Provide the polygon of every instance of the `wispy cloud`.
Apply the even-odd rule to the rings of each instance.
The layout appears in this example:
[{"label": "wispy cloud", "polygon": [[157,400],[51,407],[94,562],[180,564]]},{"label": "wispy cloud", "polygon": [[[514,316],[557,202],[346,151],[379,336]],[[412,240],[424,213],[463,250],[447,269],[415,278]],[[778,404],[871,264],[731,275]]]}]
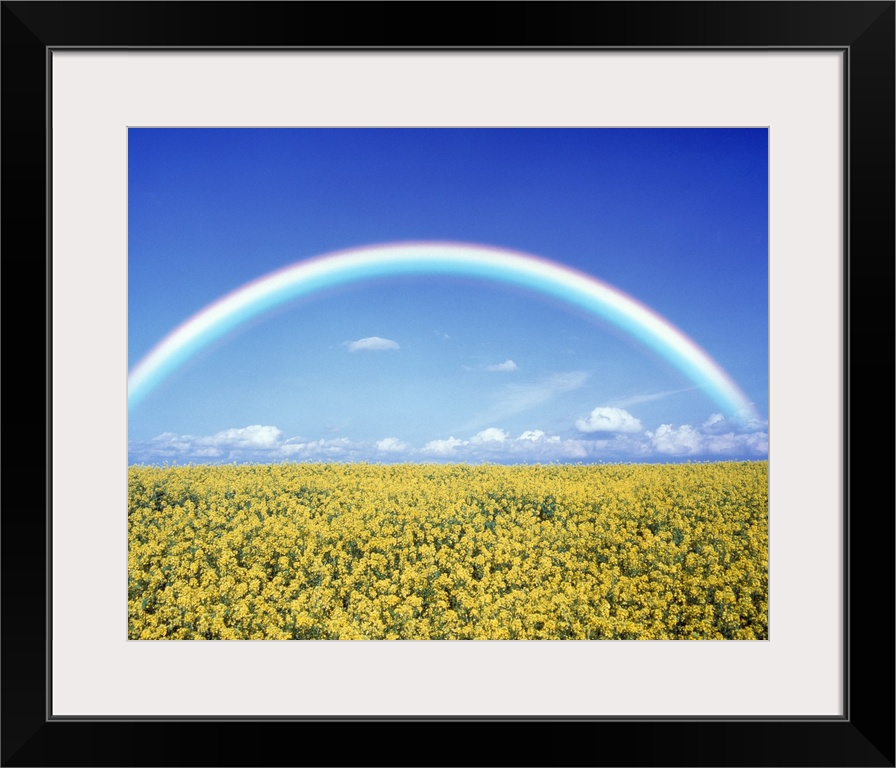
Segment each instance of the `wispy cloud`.
[{"label": "wispy cloud", "polygon": [[501,363],[486,366],[486,370],[492,372],[509,372],[517,370],[517,366],[513,360],[508,359]]},{"label": "wispy cloud", "polygon": [[492,407],[467,422],[459,431],[468,431],[489,423],[500,422],[511,416],[528,411],[550,401],[563,394],[581,388],[588,378],[587,372],[573,371],[553,374],[535,382],[507,384],[502,388]]},{"label": "wispy cloud", "polygon": [[693,391],[698,387],[688,387],[679,389],[663,391],[662,392],[638,394],[625,398],[611,400],[608,405],[619,408],[627,408],[635,405],[664,399],[678,394]]},{"label": "wispy cloud", "polygon": [[374,336],[363,338],[355,341],[343,342],[349,352],[366,351],[372,351],[395,350],[400,348],[398,343],[392,340]]}]

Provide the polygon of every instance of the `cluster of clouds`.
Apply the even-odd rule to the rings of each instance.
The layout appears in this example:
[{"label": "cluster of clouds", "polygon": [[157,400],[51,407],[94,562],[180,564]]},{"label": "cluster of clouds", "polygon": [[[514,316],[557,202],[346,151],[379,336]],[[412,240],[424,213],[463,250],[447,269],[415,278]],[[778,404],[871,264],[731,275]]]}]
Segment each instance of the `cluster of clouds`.
[{"label": "cluster of clouds", "polygon": [[502,429],[492,427],[479,432],[468,439],[450,438],[430,441],[419,452],[430,457],[455,460],[562,461],[661,461],[687,458],[701,460],[732,458],[765,458],[768,453],[768,435],[766,431],[751,429],[746,431],[716,413],[700,426],[663,424],[653,431],[643,429],[638,419],[622,409],[602,407],[576,422],[577,435],[562,438],[558,435],[549,435],[541,430],[527,430],[515,437]]},{"label": "cluster of clouds", "polygon": [[575,431],[564,437],[537,429],[528,429],[515,436],[500,427],[488,427],[466,438],[450,437],[431,440],[418,448],[393,435],[376,441],[356,441],[346,437],[312,440],[289,438],[276,426],[257,425],[223,430],[208,436],[179,435],[168,431],[148,441],[130,443],[129,463],[212,463],[302,461],[369,461],[373,462],[428,461],[488,462],[503,463],[706,460],[765,458],[768,453],[767,425],[756,423],[745,425],[714,414],[698,426],[663,424],[653,430],[644,429],[639,420],[622,408],[598,407],[575,422]]},{"label": "cluster of clouds", "polygon": [[163,433],[148,441],[130,443],[129,449],[131,459],[139,463],[184,462],[206,463],[300,461],[310,460],[351,461],[364,461],[363,446],[346,438],[307,440],[296,438],[286,438],[282,430],[274,426],[252,425],[247,427],[228,429],[206,436],[180,435],[170,432]]},{"label": "cluster of clouds", "polygon": [[[358,441],[345,437],[312,440],[287,436],[276,426],[257,425],[227,429],[208,435],[182,435],[167,431],[150,440],[132,442],[129,446],[129,463],[213,463],[302,461],[370,461],[374,462],[431,461],[486,462],[504,463],[703,460],[731,458],[765,458],[768,453],[767,422],[732,421],[716,413],[698,426],[663,424],[651,431],[623,407],[666,396],[675,392],[636,397],[612,406],[599,406],[574,421],[565,435],[549,434],[540,429],[527,429],[516,435],[494,425],[466,437],[451,436],[434,439],[418,447],[392,435],[373,441]],[[498,423],[583,386],[589,375],[581,370],[554,374],[535,382],[506,384],[499,403],[465,428],[471,432],[484,423]],[[401,349],[396,341],[376,335],[342,343],[348,352],[382,352]],[[485,371],[496,373],[516,372],[519,366],[510,358],[484,367]]]}]

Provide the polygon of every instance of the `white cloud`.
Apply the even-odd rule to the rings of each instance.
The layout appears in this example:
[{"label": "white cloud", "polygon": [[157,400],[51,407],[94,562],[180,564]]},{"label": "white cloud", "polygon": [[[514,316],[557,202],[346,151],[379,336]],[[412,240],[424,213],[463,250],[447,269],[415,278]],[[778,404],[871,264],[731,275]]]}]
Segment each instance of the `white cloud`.
[{"label": "white cloud", "polygon": [[696,387],[689,387],[672,390],[668,390],[659,392],[638,394],[625,398],[612,400],[610,404],[615,407],[622,408],[627,408],[634,405],[661,400],[675,395],[693,391]]},{"label": "white cloud", "polygon": [[707,452],[720,455],[741,454],[745,453],[759,455],[768,454],[768,435],[764,432],[744,433],[738,434],[730,432],[725,434],[706,436],[705,445]]},{"label": "white cloud", "polygon": [[165,432],[152,439],[151,443],[154,449],[160,451],[170,451],[175,452],[184,450],[190,447],[192,438],[189,436],[180,436],[172,432]]},{"label": "white cloud", "polygon": [[273,426],[252,425],[244,428],[229,429],[219,432],[212,436],[197,438],[196,441],[202,444],[220,447],[266,449],[275,448],[282,442],[283,434],[281,430]]},{"label": "white cloud", "polygon": [[557,453],[558,456],[565,459],[571,459],[580,460],[589,458],[594,451],[594,447],[579,440],[567,440],[562,442]]},{"label": "white cloud", "polygon": [[222,456],[223,452],[218,448],[210,447],[195,450],[193,454],[194,456],[202,458],[217,458]]},{"label": "white cloud", "polygon": [[363,351],[370,351],[393,350],[400,348],[398,343],[392,340],[374,336],[364,338],[354,341],[344,343],[350,352]]},{"label": "white cloud", "polygon": [[439,456],[454,456],[456,447],[468,445],[466,441],[452,437],[445,440],[434,440],[429,442],[423,447],[422,452]]},{"label": "white cloud", "polygon": [[587,418],[576,420],[575,425],[578,430],[585,433],[602,432],[633,433],[642,431],[642,426],[639,420],[623,409],[611,407],[595,407]]},{"label": "white cloud", "polygon": [[528,441],[535,442],[539,440],[545,436],[545,433],[541,430],[527,430],[522,433],[516,440],[523,441]]},{"label": "white cloud", "polygon": [[764,454],[768,452],[768,435],[766,430],[768,423],[754,418],[748,423],[741,420],[739,416],[732,418],[726,418],[722,414],[714,413],[701,426],[701,432],[705,435],[704,446],[706,451],[712,454],[725,454],[746,453]]},{"label": "white cloud", "polygon": [[492,427],[481,431],[471,438],[470,442],[474,444],[491,443],[502,443],[508,440],[510,436],[502,429]]},{"label": "white cloud", "polygon": [[[670,456],[693,456],[698,455],[715,458],[722,458],[734,456],[756,458],[768,456],[768,435],[765,431],[737,432],[732,430],[730,421],[714,413],[700,428],[685,424],[677,427],[670,424],[661,425],[653,432],[646,433],[652,449],[658,453]],[[721,432],[719,428],[724,428],[729,431]]]},{"label": "white cloud", "polygon": [[507,359],[502,363],[485,366],[487,371],[498,372],[508,372],[517,370],[517,366],[514,361]]},{"label": "white cloud", "polygon": [[703,435],[690,425],[683,425],[677,428],[670,424],[662,424],[654,433],[648,432],[646,433],[656,451],[663,454],[679,456],[684,455],[692,455],[700,453],[703,449]]},{"label": "white cloud", "polygon": [[768,435],[766,432],[757,432],[745,436],[744,445],[753,450],[754,453],[758,455],[767,455],[769,450]]},{"label": "white cloud", "polygon": [[309,441],[304,441],[292,439],[280,445],[278,453],[284,457],[296,459],[302,458],[307,459],[330,458],[337,460],[348,459],[358,454],[361,446],[344,437],[333,439],[321,439]]},{"label": "white cloud", "polygon": [[388,437],[376,442],[376,446],[379,451],[388,452],[399,452],[408,451],[410,447],[408,444],[394,437]]}]

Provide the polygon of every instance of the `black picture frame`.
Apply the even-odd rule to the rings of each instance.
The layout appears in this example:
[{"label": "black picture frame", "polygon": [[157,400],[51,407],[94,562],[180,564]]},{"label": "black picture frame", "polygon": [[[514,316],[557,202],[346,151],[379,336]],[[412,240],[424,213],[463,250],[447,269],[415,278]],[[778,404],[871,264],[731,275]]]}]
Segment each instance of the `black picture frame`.
[{"label": "black picture frame", "polygon": [[[3,766],[483,764],[661,766],[894,766],[894,517],[892,513],[892,455],[863,426],[888,435],[893,391],[894,227],[894,2],[666,2],[490,3],[72,2],[2,2],[2,244],[6,274],[3,337],[7,370],[2,395],[8,414],[2,524],[2,747]],[[844,713],[843,717],[668,718],[313,718],[284,722],[259,718],[50,718],[48,710],[49,498],[52,372],[51,368],[48,101],[50,51],[61,48],[326,48],[651,49],[655,48],[841,50],[845,53],[844,297],[844,550],[845,562]],[[480,721],[478,737],[457,725]],[[21,414],[30,415],[28,430],[15,427]],[[22,304],[21,297],[34,291],[41,299]],[[419,741],[429,746],[424,754],[411,746]],[[34,470],[43,456],[46,472]]]}]

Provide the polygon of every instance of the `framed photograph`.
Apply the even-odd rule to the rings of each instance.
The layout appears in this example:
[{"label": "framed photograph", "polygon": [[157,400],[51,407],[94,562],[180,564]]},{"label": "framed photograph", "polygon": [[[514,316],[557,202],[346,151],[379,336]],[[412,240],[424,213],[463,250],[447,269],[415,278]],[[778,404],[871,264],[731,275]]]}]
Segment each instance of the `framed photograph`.
[{"label": "framed photograph", "polygon": [[[128,472],[129,640],[768,640],[768,128],[415,127],[411,128],[128,128]],[[296,260],[329,242],[335,253]],[[689,336],[668,318],[677,316],[698,334]],[[453,241],[419,239],[429,233],[450,233]],[[696,342],[702,337],[719,351],[712,356]]]},{"label": "framed photograph", "polygon": [[[432,40],[383,45],[360,32],[352,46],[309,31],[329,28],[345,11],[331,3],[2,3],[6,283],[45,285],[47,395],[34,407],[46,413],[46,516],[13,511],[35,507],[30,494],[7,481],[4,606],[3,765],[269,764],[260,743],[279,743],[278,721],[294,730],[414,722],[536,722],[563,731],[536,745],[492,746],[473,761],[620,765],[894,765],[893,660],[874,639],[892,627],[893,516],[880,508],[881,455],[851,415],[852,394],[891,403],[892,381],[879,360],[893,300],[894,3],[387,4],[353,6],[351,27],[393,29],[409,11],[452,10]],[[292,594],[291,610],[264,623],[241,614],[251,578],[226,598],[230,615],[185,614],[208,586],[196,529],[175,554],[154,550],[154,532],[167,524],[177,467],[218,473],[177,515],[247,493],[245,467],[264,467],[267,479],[313,517],[311,476],[270,478],[301,460],[306,467],[350,466],[341,509],[365,506],[379,513],[414,484],[431,478],[383,478],[421,465],[462,484],[474,505],[476,485],[450,476],[460,466],[486,467],[491,525],[533,515],[566,557],[536,559],[546,570],[521,614],[507,602],[487,614],[439,575],[470,539],[450,539],[429,581],[401,584],[388,572],[346,591],[340,610],[319,612]],[[763,513],[737,527],[749,493],[741,476],[719,477],[708,492],[748,494],[728,508],[724,534],[769,543],[730,548],[742,578],[702,619],[690,608],[684,575],[642,616],[623,579],[639,578],[630,563],[580,561],[559,482],[581,468],[664,466],[695,474],[724,466],[726,472],[750,470]],[[625,479],[639,489],[619,525],[638,516],[641,556],[660,559],[690,535],[657,508],[644,478]],[[353,741],[339,754],[311,745],[300,762],[427,762]],[[575,584],[619,569],[614,603],[579,600]],[[486,19],[511,12],[519,39],[466,40]],[[282,571],[325,579],[271,532]],[[493,493],[498,473],[552,469],[524,482],[537,491]],[[163,567],[184,570],[179,602],[168,602],[154,581]],[[316,534],[322,559],[335,568],[334,518]],[[540,542],[506,553],[505,583]],[[415,614],[416,589],[430,589],[437,611]],[[445,746],[447,762],[471,762],[460,743]],[[33,376],[7,402],[35,399]],[[461,507],[432,523],[464,526]],[[291,398],[302,401],[304,419],[289,421]],[[315,24],[295,27],[293,17],[311,14]]]}]

